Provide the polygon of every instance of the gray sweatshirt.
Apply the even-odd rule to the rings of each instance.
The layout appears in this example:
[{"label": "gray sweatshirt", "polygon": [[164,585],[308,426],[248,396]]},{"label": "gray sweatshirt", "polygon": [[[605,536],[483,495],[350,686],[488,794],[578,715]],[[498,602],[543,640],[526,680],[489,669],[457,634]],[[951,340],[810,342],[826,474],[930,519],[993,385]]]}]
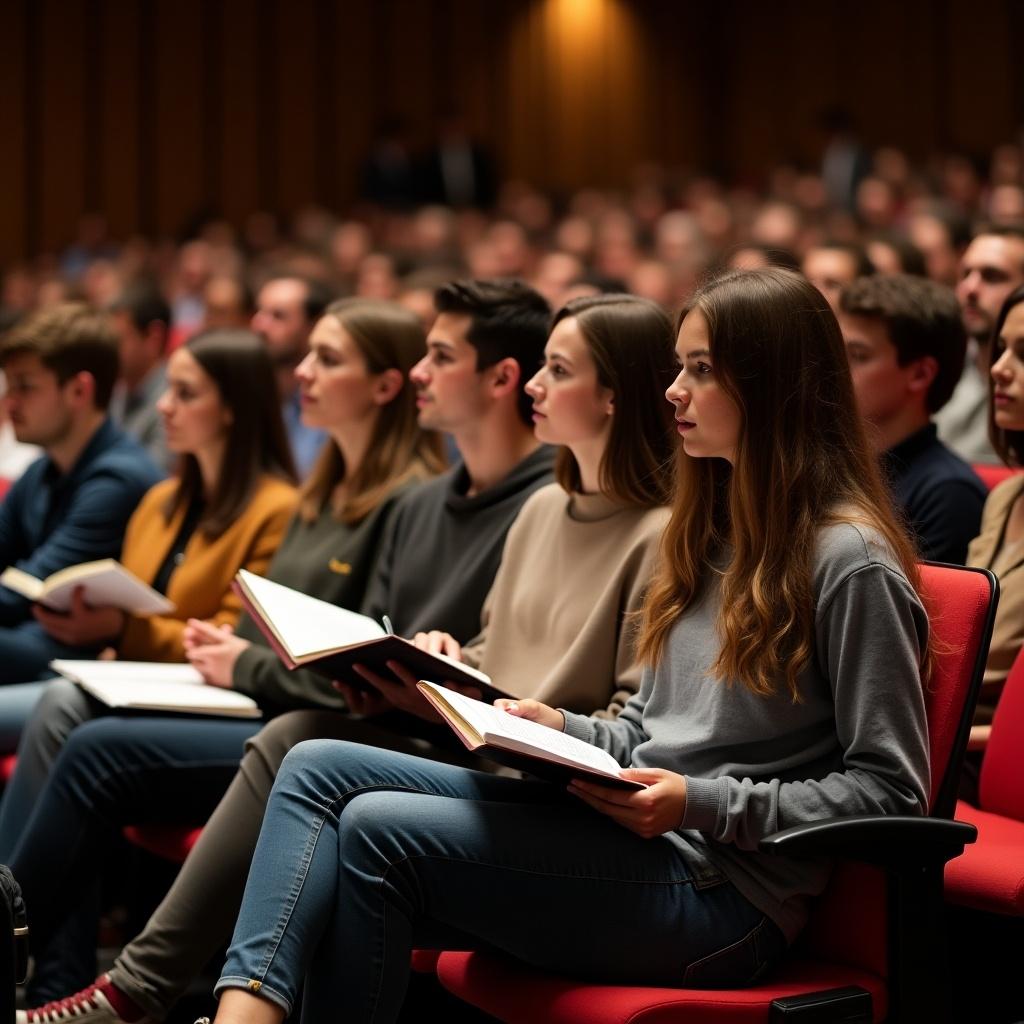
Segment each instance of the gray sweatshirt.
[{"label": "gray sweatshirt", "polygon": [[807,920],[807,898],[823,891],[831,862],[788,858],[757,853],[760,838],[792,825],[835,816],[922,813],[927,805],[929,778],[927,730],[919,667],[927,635],[927,617],[917,596],[878,535],[857,525],[839,524],[822,530],[816,555],[813,581],[816,615],[814,656],[800,677],[801,703],[792,702],[782,681],[774,698],[757,697],[738,682],[711,678],[709,670],[718,653],[719,576],[712,574],[702,599],[672,626],[664,656],[655,669],[645,669],[640,689],[614,722],[565,712],[566,732],[608,750],[624,766],[666,768],[687,778],[687,805],[680,828],[661,837],[679,847],[697,878],[723,873],[749,901],[773,919],[791,940]]}]

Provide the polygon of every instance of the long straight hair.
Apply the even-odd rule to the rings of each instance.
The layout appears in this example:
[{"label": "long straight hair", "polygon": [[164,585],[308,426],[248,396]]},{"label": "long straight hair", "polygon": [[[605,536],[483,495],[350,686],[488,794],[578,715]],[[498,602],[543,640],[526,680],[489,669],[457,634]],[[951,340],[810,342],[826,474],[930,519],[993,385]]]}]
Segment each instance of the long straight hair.
[{"label": "long straight hair", "polygon": [[828,523],[857,522],[878,531],[915,589],[920,589],[915,550],[894,508],[857,411],[845,352],[837,321],[821,294],[799,275],[780,269],[729,272],[702,287],[689,304],[706,321],[715,376],[740,411],[740,431],[733,466],[721,459],[693,458],[678,448],[674,508],[664,537],[661,563],[644,602],[638,650],[645,663],[654,664],[662,657],[670,628],[699,597],[709,574],[721,572],[720,652],[713,668],[719,679],[736,680],[758,695],[774,695],[783,681],[791,699],[799,701],[798,678],[814,652],[813,556],[820,528]]},{"label": "long straight hair", "polygon": [[300,516],[307,522],[315,521],[342,481],[346,483],[344,497],[333,505],[334,517],[347,524],[357,523],[376,508],[391,491],[409,480],[440,472],[445,466],[442,441],[438,433],[418,427],[414,388],[409,380],[408,373],[425,352],[425,334],[417,316],[395,303],[361,298],[339,299],[326,308],[324,316],[333,318],[353,340],[366,361],[368,372],[375,375],[393,368],[402,372],[403,386],[391,401],[380,407],[366,456],[350,474],[340,449],[328,440],[300,494]]},{"label": "long straight hair", "polygon": [[[608,440],[600,463],[598,480],[601,492],[629,506],[650,507],[667,504],[671,494],[674,427],[670,405],[664,399],[664,393],[675,375],[672,324],[665,312],[652,301],[625,294],[608,294],[571,300],[553,317],[552,328],[563,320],[574,318],[596,366],[598,384],[613,391],[614,408]],[[581,489],[580,469],[570,449],[562,447],[556,463],[556,480],[569,492]]]},{"label": "long straight hair", "polygon": [[[272,362],[260,337],[248,330],[216,329],[202,332],[191,338],[184,347],[214,383],[221,401],[231,413],[223,460],[213,489],[196,528],[212,539],[221,535],[242,513],[254,494],[261,476],[267,474],[295,483],[294,465],[281,414]],[[202,491],[202,480],[196,456],[189,453],[182,456],[179,467],[180,482],[165,507],[164,513],[168,523],[180,508],[189,506]]]}]

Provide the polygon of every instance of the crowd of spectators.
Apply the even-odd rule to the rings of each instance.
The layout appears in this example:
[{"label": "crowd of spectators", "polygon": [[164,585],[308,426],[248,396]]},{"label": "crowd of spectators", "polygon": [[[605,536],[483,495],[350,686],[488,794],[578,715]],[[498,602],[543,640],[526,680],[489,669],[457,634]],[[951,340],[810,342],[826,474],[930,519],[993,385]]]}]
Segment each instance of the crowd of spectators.
[{"label": "crowd of spectators", "polygon": [[[622,288],[674,310],[685,300],[708,270],[728,264],[751,266],[767,261],[804,267],[820,288],[864,269],[923,274],[944,285],[956,284],[962,254],[977,224],[1010,225],[1024,223],[1024,150],[1018,144],[997,146],[985,162],[950,153],[918,164],[892,146],[875,150],[845,196],[830,195],[825,173],[781,165],[759,187],[732,185],[704,175],[676,173],[654,165],[637,166],[629,186],[619,190],[588,188],[558,196],[519,181],[505,181],[491,208],[426,205],[410,208],[360,201],[344,212],[308,206],[289,218],[255,211],[240,226],[212,218],[180,238],[113,238],[100,216],[83,217],[76,239],[64,249],[5,268],[0,293],[0,328],[36,308],[75,297],[103,307],[113,302],[127,285],[141,278],[156,281],[171,309],[171,348],[201,327],[248,325],[260,285],[284,270],[323,282],[335,294],[399,300],[426,319],[432,316],[431,296],[438,283],[457,277],[521,277],[535,286],[556,308],[575,294]],[[817,251],[824,245],[844,247],[850,255],[822,258]]]}]

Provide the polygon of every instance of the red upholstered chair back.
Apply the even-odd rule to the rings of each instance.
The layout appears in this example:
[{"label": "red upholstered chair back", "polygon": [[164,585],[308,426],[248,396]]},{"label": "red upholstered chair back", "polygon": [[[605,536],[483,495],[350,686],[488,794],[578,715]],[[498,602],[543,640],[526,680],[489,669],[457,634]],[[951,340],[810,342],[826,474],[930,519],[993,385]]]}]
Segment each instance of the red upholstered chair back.
[{"label": "red upholstered chair back", "polygon": [[1022,753],[1024,749],[1024,650],[1014,662],[996,707],[990,738],[983,759],[979,787],[979,803],[983,810],[1024,822],[1024,771],[1022,767]]},{"label": "red upholstered chair back", "polygon": [[971,467],[990,491],[1014,474],[1021,470],[1001,465],[975,464]]},{"label": "red upholstered chair back", "polygon": [[[935,565],[921,565],[921,596],[929,615],[934,668],[925,689],[931,764],[931,815],[952,817],[960,766],[949,764],[958,743],[961,757],[977,691],[977,683],[987,655],[988,623],[991,617],[992,584],[988,575],[979,571]],[[839,963],[862,966],[883,977],[888,975],[887,957],[885,879],[882,871],[862,863],[839,863],[823,896],[817,902],[799,944],[806,955]],[[1019,728],[1024,742],[1024,706]],[[1020,700],[1024,705],[1024,687]]]}]

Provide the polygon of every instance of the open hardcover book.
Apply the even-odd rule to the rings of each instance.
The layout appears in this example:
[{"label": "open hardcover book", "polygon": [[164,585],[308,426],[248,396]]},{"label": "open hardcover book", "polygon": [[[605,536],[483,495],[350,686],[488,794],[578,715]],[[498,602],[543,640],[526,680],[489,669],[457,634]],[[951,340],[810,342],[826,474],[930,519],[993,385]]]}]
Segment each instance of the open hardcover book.
[{"label": "open hardcover book", "polygon": [[244,718],[260,718],[261,712],[253,698],[235,691],[205,684],[201,675],[191,665],[121,661],[69,660],[56,659],[50,662],[50,667],[111,708],[145,711],[174,712]]},{"label": "open hardcover book", "polygon": [[417,686],[468,749],[498,763],[561,783],[578,778],[620,788],[645,789],[645,784],[621,778],[622,768],[606,751],[564,733],[510,714],[504,710],[422,680]]},{"label": "open hardcover book", "polygon": [[43,581],[14,567],[8,567],[0,576],[0,583],[35,602],[43,604],[56,611],[63,612],[70,608],[72,593],[77,586],[84,586],[86,603],[94,607],[115,607],[127,612],[141,615],[166,613],[174,610],[173,603],[146,584],[114,559],[103,559],[68,567],[52,574]]},{"label": "open hardcover book", "polygon": [[411,641],[392,633],[371,618],[320,600],[241,569],[236,575],[233,586],[248,613],[288,669],[307,668],[331,679],[339,679],[358,686],[367,686],[351,668],[357,662],[387,679],[394,678],[386,664],[389,660],[401,663],[415,676],[441,683],[449,681],[478,688],[487,700],[510,696],[494,686],[486,674],[443,655],[435,655],[417,648]]}]

